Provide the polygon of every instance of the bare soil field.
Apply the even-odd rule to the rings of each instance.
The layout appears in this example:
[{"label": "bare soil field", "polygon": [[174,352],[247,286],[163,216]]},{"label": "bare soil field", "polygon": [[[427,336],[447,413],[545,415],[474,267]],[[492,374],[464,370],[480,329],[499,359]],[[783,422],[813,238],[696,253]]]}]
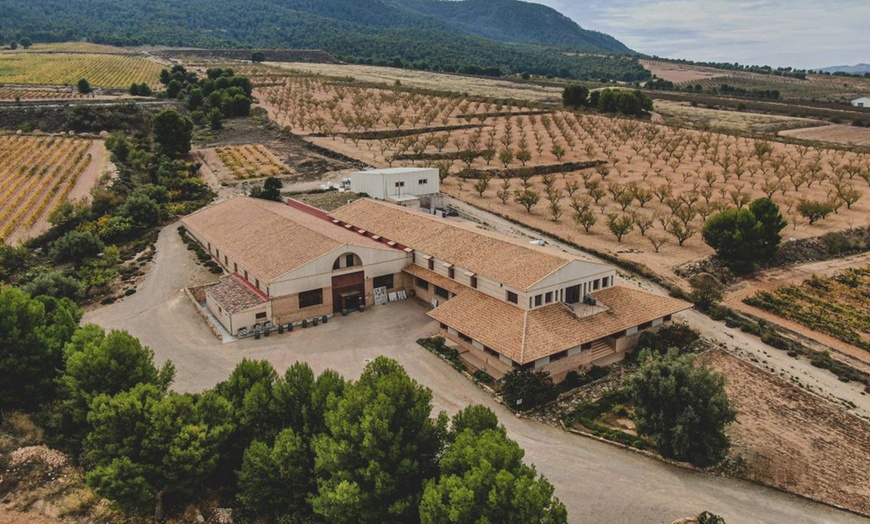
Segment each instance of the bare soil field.
[{"label": "bare soil field", "polygon": [[727,72],[710,68],[685,64],[681,64],[652,60],[641,60],[640,63],[656,77],[676,83],[685,83],[725,76]]},{"label": "bare soil field", "polygon": [[826,125],[824,126],[784,130],[777,133],[781,136],[813,141],[834,143],[847,145],[870,146],[870,128],[865,128],[846,125]]},{"label": "bare soil field", "polygon": [[870,424],[845,412],[829,402],[779,380],[747,363],[725,353],[717,351],[705,355],[711,367],[727,377],[726,390],[738,412],[737,420],[728,430],[732,440],[731,458],[742,457],[747,461],[746,476],[760,482],[870,515],[870,438]]}]

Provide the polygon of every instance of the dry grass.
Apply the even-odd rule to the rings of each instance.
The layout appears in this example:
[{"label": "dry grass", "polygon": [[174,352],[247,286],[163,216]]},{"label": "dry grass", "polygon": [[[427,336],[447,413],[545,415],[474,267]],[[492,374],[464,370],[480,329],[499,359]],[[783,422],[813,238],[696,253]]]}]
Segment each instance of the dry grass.
[{"label": "dry grass", "polygon": [[83,52],[102,53],[125,54],[132,54],[137,51],[128,48],[124,48],[86,42],[58,42],[54,43],[36,43],[26,50],[20,47],[15,51],[20,52]]},{"label": "dry grass", "polygon": [[275,67],[284,70],[285,74],[296,72],[334,77],[352,77],[357,80],[392,85],[398,80],[402,86],[419,88],[438,91],[449,91],[477,96],[500,98],[511,98],[536,102],[561,102],[561,88],[518,83],[505,80],[468,77],[464,76],[430,72],[371,66],[297,63],[269,63]]},{"label": "dry grass", "polygon": [[810,119],[722,110],[694,107],[690,103],[664,100],[656,100],[655,105],[655,112],[662,116],[664,122],[670,125],[683,126],[698,129],[718,129],[729,132],[759,134],[774,134],[783,130],[818,125],[823,125],[820,121]]}]

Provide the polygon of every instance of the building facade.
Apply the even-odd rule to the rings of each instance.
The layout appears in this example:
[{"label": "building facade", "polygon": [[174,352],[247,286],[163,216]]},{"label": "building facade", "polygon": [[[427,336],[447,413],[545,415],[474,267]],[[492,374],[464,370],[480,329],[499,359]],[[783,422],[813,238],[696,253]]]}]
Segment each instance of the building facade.
[{"label": "building facade", "polygon": [[415,207],[419,207],[419,197],[438,194],[440,190],[440,182],[438,169],[432,168],[400,168],[376,169],[351,173],[351,190],[356,193],[363,193],[374,199],[392,201],[397,204]]},{"label": "building facade", "polygon": [[470,363],[498,378],[514,368],[539,368],[549,370],[557,381],[570,371],[606,359],[618,358],[634,346],[641,331],[668,322],[674,314],[691,307],[689,303],[617,285],[615,267],[589,261],[553,249],[527,244],[471,226],[374,199],[360,199],[328,214],[292,200],[287,204],[241,197],[216,204],[186,217],[182,222],[190,233],[229,274],[205,290],[207,308],[232,335],[265,326],[292,323],[374,305],[374,288],[406,292],[431,306],[428,315],[439,323],[443,333]]}]

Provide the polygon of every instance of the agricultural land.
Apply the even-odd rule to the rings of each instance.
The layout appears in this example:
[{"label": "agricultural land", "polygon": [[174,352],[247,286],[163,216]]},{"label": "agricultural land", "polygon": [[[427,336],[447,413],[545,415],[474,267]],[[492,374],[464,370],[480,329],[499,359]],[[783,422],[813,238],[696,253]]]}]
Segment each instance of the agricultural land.
[{"label": "agricultural land", "polygon": [[61,203],[69,199],[86,197],[104,168],[107,157],[102,141],[89,139],[48,136],[0,135],[0,192],[2,204],[0,211],[0,239],[10,244],[35,235],[49,228],[48,218],[53,210]]},{"label": "agricultural land", "polygon": [[846,270],[829,278],[811,277],[799,286],[787,285],[772,291],[761,291],[750,297],[743,299],[746,304],[762,309],[824,333],[870,352],[870,265]]},{"label": "agricultural land", "polygon": [[[248,354],[285,366],[304,356],[353,375],[364,351],[354,346],[354,337],[364,338],[374,352],[407,358],[407,333],[426,337],[432,328],[421,304],[401,303],[398,324],[385,307],[292,335],[308,342],[288,350],[283,344],[247,339],[232,347],[198,334],[207,330],[186,300],[165,300],[183,287],[212,280],[220,267],[197,264],[169,221],[211,201],[249,193],[271,176],[282,181],[284,195],[330,211],[360,197],[325,185],[366,167],[426,166],[438,168],[448,200],[473,225],[528,240],[546,238],[556,248],[623,265],[622,279],[647,290],[668,287],[674,295],[690,291],[688,268],[719,268],[701,233],[707,218],[765,196],[777,203],[788,226],[781,232],[786,246],[870,227],[870,137],[864,128],[842,124],[863,114],[840,105],[843,98],[870,86],[866,79],[812,75],[801,79],[650,60],[640,61],[651,73],[681,87],[701,85],[701,93],[644,91],[656,100],[652,114],[636,119],[562,107],[563,80],[529,75],[496,78],[336,63],[257,63],[160,51],[160,61],[144,51],[75,41],[0,52],[0,108],[26,112],[51,105],[88,126],[49,135],[25,126],[0,133],[0,241],[16,247],[50,229],[50,214],[64,202],[91,198],[107,209],[135,194],[134,202],[155,199],[147,225],[105,236],[120,258],[111,269],[101,254],[90,259],[94,276],[77,298],[88,297],[86,320],[132,332],[162,357],[179,363],[179,388],[196,392],[224,378],[231,366]],[[727,378],[726,388],[738,415],[727,431],[733,443],[725,472],[870,516],[870,430],[867,380],[870,363],[870,268],[865,247],[853,258],[769,269],[751,276],[725,275],[725,307],[756,318],[746,330],[736,320],[690,311],[681,316],[702,334],[702,359]],[[160,91],[161,60],[181,64],[203,77],[209,68],[228,67],[252,80],[255,104],[250,113],[210,125],[202,104],[195,108],[190,101],[126,96],[131,83],[144,83]],[[505,424],[517,432],[541,471],[573,495],[579,490],[571,475],[592,464],[572,453],[574,471],[568,472],[559,455],[573,448],[573,435],[510,415]],[[430,354],[407,362],[433,389],[438,407],[454,408],[487,395],[467,382],[454,389],[452,370]],[[169,161],[154,140],[151,117],[167,106],[191,118],[190,148]],[[750,90],[779,90],[782,100],[752,100],[711,93],[723,84]],[[645,447],[624,405],[601,418]],[[830,204],[831,212],[810,221],[800,209],[805,202]],[[635,365],[630,363],[584,391],[606,394],[608,381]],[[582,82],[592,90],[634,88],[631,83]],[[99,109],[120,96],[128,102],[103,119]],[[116,142],[117,175],[99,177],[113,170],[105,144]],[[694,473],[679,470],[673,477],[682,486],[693,486]],[[98,93],[82,95],[72,86],[85,77]],[[112,220],[109,213],[89,227],[105,233]],[[734,492],[745,498],[760,486],[739,484]],[[613,447],[615,465],[636,458]],[[620,466],[607,473],[630,479],[633,470]],[[847,377],[831,368],[831,362],[855,372]],[[322,351],[319,343],[354,353]],[[789,346],[772,349],[771,335]],[[219,356],[202,369],[203,355]],[[387,343],[369,334],[387,332]]]},{"label": "agricultural land", "polygon": [[91,86],[98,88],[127,90],[132,83],[145,83],[156,87],[160,70],[165,66],[155,61],[142,57],[107,54],[61,53],[41,53],[1,51],[0,56],[0,84],[48,85],[53,86],[74,85],[82,78],[87,79]]},{"label": "agricultural land", "polygon": [[[281,80],[275,77],[255,92],[271,119],[313,143],[374,166],[435,165],[444,168],[443,191],[462,200],[569,241],[650,267],[655,272],[672,278],[675,267],[713,254],[699,236],[704,220],[726,207],[741,207],[764,195],[779,203],[789,224],[787,237],[804,238],[842,229],[867,225],[870,214],[870,156],[863,153],[694,130],[648,122],[556,110],[535,104],[465,96],[448,96],[388,87],[361,86],[336,78],[292,74]],[[838,201],[837,212],[810,225],[797,210],[801,199]],[[610,232],[609,221],[621,219],[633,224],[620,240]],[[516,199],[517,192],[536,195],[529,209]]]}]

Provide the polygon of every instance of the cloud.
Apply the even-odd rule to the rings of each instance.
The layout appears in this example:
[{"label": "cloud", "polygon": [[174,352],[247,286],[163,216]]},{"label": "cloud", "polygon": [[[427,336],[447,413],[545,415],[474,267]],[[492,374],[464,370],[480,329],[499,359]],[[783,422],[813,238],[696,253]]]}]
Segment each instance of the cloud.
[{"label": "cloud", "polygon": [[531,0],[553,7],[576,21],[583,27],[611,34],[639,52],[674,58],[809,68],[847,63],[870,62],[870,33],[866,29],[870,14],[870,3],[839,0],[678,0],[632,0],[590,1],[583,4],[567,0]]}]

